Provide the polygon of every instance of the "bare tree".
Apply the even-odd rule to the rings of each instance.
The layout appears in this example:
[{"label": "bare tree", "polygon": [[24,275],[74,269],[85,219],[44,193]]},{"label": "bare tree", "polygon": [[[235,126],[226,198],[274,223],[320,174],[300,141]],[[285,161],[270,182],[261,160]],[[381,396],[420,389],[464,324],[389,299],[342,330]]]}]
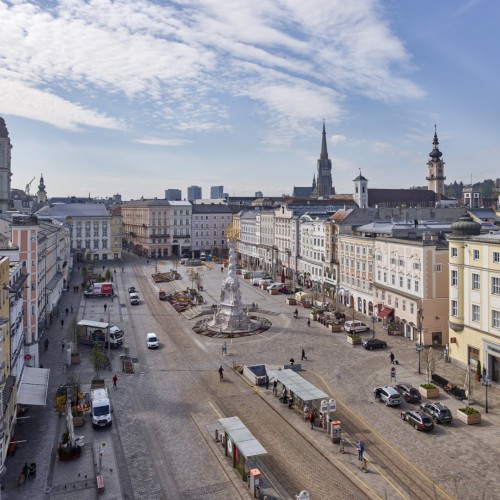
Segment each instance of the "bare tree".
[{"label": "bare tree", "polygon": [[434,371],[434,356],[433,349],[434,348],[430,347],[426,349],[425,358],[425,365],[427,377],[427,383],[430,384],[431,382],[431,378]]}]

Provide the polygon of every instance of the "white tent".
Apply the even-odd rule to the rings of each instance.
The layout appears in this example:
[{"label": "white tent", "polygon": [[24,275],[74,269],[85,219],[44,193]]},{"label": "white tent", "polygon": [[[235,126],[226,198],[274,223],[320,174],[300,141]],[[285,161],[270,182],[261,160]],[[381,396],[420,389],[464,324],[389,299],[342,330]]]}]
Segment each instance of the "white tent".
[{"label": "white tent", "polygon": [[23,373],[17,397],[17,403],[27,405],[46,405],[46,400],[50,373],[50,369],[27,367],[25,367]]}]

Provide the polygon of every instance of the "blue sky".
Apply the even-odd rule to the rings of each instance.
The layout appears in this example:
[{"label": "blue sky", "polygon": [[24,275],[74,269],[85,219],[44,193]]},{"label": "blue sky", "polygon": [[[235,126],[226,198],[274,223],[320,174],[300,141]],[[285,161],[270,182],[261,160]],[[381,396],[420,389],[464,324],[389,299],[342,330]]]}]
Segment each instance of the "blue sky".
[{"label": "blue sky", "polygon": [[425,186],[426,166],[436,123],[448,182],[497,178],[500,153],[497,86],[500,68],[498,62],[500,3],[486,0],[421,0],[417,2],[362,0],[241,0],[145,1],[69,0],[38,2],[0,0],[0,115],[5,119],[14,148],[12,153],[13,187],[23,188],[27,182],[43,173],[49,196],[109,196],[119,192],[124,198],[163,197],[166,188],[186,189],[190,184],[201,185],[207,198],[210,186],[222,184],[230,195],[253,195],[258,189],[270,197],[292,192],[293,186],[310,185],[320,151],[322,121],[326,121],[329,154],[333,162],[333,178],[337,193],[353,193],[353,180],[361,169],[371,188]]}]

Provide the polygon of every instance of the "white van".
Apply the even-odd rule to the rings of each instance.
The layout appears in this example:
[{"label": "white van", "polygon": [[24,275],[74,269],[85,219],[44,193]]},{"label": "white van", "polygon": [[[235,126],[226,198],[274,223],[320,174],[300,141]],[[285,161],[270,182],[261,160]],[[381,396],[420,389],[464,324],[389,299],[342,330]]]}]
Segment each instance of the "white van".
[{"label": "white van", "polygon": [[200,260],[206,260],[206,252],[202,251],[201,253],[200,251]]},{"label": "white van", "polygon": [[344,324],[344,330],[348,333],[356,333],[365,332],[370,330],[370,328],[366,323],[359,321],[346,321]]},{"label": "white van", "polygon": [[130,301],[131,305],[138,305],[140,301],[139,295],[135,292],[130,294]]}]

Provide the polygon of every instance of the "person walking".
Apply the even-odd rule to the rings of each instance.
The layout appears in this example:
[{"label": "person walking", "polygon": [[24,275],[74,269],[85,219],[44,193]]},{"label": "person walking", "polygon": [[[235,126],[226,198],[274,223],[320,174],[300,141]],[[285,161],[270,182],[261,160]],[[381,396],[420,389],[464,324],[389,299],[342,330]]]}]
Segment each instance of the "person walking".
[{"label": "person walking", "polygon": [[67,317],[69,313],[69,309],[67,307],[65,310],[65,314]]},{"label": "person walking", "polygon": [[363,442],[360,440],[359,440],[356,446],[356,448],[358,452],[358,460],[361,461],[363,460],[363,454],[365,449],[364,446]]},{"label": "person walking", "polygon": [[62,341],[61,339],[61,344],[62,350],[64,353],[65,343],[64,338]]},{"label": "person walking", "polygon": [[104,304],[104,310],[106,313],[107,309],[107,304]]},{"label": "person walking", "polygon": [[310,317],[309,319],[308,317],[307,322],[308,327],[310,327]]},{"label": "person walking", "polygon": [[47,338],[45,338],[44,342],[44,346],[46,352],[48,349],[49,343],[49,339]]},{"label": "person walking", "polygon": [[218,371],[219,373],[220,381],[224,380],[223,379],[223,374],[224,370],[222,366],[223,365],[221,365]]},{"label": "person walking", "polygon": [[273,395],[276,396],[277,396],[277,390],[278,392],[277,387],[277,380],[274,380],[273,385]]},{"label": "person walking", "polygon": [[394,364],[395,357],[392,351],[391,350],[389,357],[391,364]]},{"label": "person walking", "polygon": [[222,346],[222,355],[227,355],[227,344],[225,340]]},{"label": "person walking", "polygon": [[269,379],[268,375],[266,375],[265,380],[265,385],[267,391],[269,388]]},{"label": "person walking", "polygon": [[64,321],[65,320],[61,319],[61,329],[63,329],[64,325]]},{"label": "person walking", "polygon": [[22,470],[22,473],[24,477],[24,484],[26,483],[29,473],[29,468],[28,463],[25,463]]},{"label": "person walking", "polygon": [[113,383],[113,387],[117,388],[117,382],[118,378],[116,374],[114,374],[113,378],[112,376]]},{"label": "person walking", "polygon": [[310,415],[310,426],[311,430],[314,430],[315,422],[316,418],[315,413],[313,410]]},{"label": "person walking", "polygon": [[302,349],[302,353],[301,358],[302,362],[303,360],[307,360],[307,356],[305,355],[305,351],[306,350]]}]

